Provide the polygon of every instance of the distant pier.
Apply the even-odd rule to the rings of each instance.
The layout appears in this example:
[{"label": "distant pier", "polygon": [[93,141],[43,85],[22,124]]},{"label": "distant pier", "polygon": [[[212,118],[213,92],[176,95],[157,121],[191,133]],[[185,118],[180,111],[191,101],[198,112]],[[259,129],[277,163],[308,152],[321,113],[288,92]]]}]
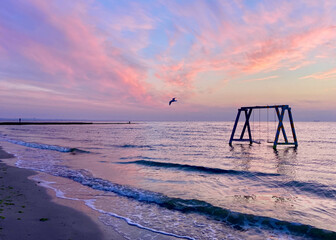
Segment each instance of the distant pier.
[{"label": "distant pier", "polygon": [[0,125],[82,125],[99,124],[133,124],[135,123],[127,122],[24,122],[20,121],[18,122],[0,122]]}]

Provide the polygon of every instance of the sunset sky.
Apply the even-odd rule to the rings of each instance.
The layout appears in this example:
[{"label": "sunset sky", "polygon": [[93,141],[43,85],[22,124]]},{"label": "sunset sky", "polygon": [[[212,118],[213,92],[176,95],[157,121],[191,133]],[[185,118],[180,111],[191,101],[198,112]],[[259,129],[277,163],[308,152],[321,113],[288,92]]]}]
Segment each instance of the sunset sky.
[{"label": "sunset sky", "polygon": [[[273,1],[169,0],[156,1],[84,0],[77,1],[61,0],[0,0],[0,118],[88,119],[115,120],[233,120],[239,106],[282,104],[292,105],[294,120],[302,121],[319,120],[336,121],[336,0]],[[175,96],[179,101],[168,107],[168,101]]]}]

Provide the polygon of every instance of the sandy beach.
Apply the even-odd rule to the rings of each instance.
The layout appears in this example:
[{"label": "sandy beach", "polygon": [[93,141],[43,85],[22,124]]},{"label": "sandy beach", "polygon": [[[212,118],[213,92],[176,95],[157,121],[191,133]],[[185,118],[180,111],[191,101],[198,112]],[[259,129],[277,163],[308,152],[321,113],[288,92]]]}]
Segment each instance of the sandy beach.
[{"label": "sandy beach", "polygon": [[[69,240],[82,239],[124,239],[110,227],[107,227],[98,221],[98,214],[77,202],[75,203],[70,200],[56,198],[55,194],[52,190],[43,188],[33,181],[28,179],[28,177],[37,174],[33,171],[10,166],[0,161],[0,239],[6,240],[25,239],[65,239]],[[4,159],[13,158],[13,156],[4,151],[0,148],[0,159]],[[77,209],[85,209],[86,215]]]}]

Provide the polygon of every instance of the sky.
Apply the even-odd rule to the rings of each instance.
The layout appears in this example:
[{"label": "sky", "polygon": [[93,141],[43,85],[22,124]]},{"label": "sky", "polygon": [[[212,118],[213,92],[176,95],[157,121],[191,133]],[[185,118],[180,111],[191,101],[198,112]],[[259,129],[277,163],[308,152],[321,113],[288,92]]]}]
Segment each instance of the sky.
[{"label": "sky", "polygon": [[[234,119],[238,108],[242,106],[290,104],[295,121],[336,121],[336,0],[275,1],[231,0],[142,0],[133,1],[107,0],[0,0],[0,118],[82,119],[101,120],[176,120],[181,121],[204,120],[226,121]],[[174,96],[179,101],[169,106],[168,101]]]}]

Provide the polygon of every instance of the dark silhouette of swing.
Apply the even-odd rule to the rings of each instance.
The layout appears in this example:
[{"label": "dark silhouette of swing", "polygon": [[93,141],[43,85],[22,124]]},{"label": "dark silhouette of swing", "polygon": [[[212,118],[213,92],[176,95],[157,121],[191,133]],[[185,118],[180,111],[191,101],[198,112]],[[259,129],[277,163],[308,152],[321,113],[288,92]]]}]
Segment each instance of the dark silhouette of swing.
[{"label": "dark silhouette of swing", "polygon": [[[259,106],[243,107],[239,108],[233,128],[229,143],[231,147],[233,141],[242,142],[249,142],[250,144],[255,143],[260,144],[260,109],[267,109],[267,139],[268,137],[268,109],[275,109],[275,114],[274,121],[276,121],[276,116],[278,120],[278,125],[275,136],[274,141],[267,141],[273,144],[273,148],[276,149],[277,145],[292,145],[296,147],[298,146],[297,138],[296,136],[292,114],[289,105],[273,105],[269,106]],[[259,109],[259,141],[254,140],[252,137],[251,127],[250,124],[250,120],[252,113],[254,109]],[[293,137],[293,141],[289,143],[286,133],[283,122],[286,110],[287,111]],[[236,131],[240,116],[243,111],[245,114],[245,122],[241,133],[239,138],[235,138],[235,131]],[[279,142],[280,130],[283,136],[284,142]],[[248,139],[244,138],[244,135],[247,128],[248,135]],[[254,123],[254,114],[253,116],[253,125]]]}]

